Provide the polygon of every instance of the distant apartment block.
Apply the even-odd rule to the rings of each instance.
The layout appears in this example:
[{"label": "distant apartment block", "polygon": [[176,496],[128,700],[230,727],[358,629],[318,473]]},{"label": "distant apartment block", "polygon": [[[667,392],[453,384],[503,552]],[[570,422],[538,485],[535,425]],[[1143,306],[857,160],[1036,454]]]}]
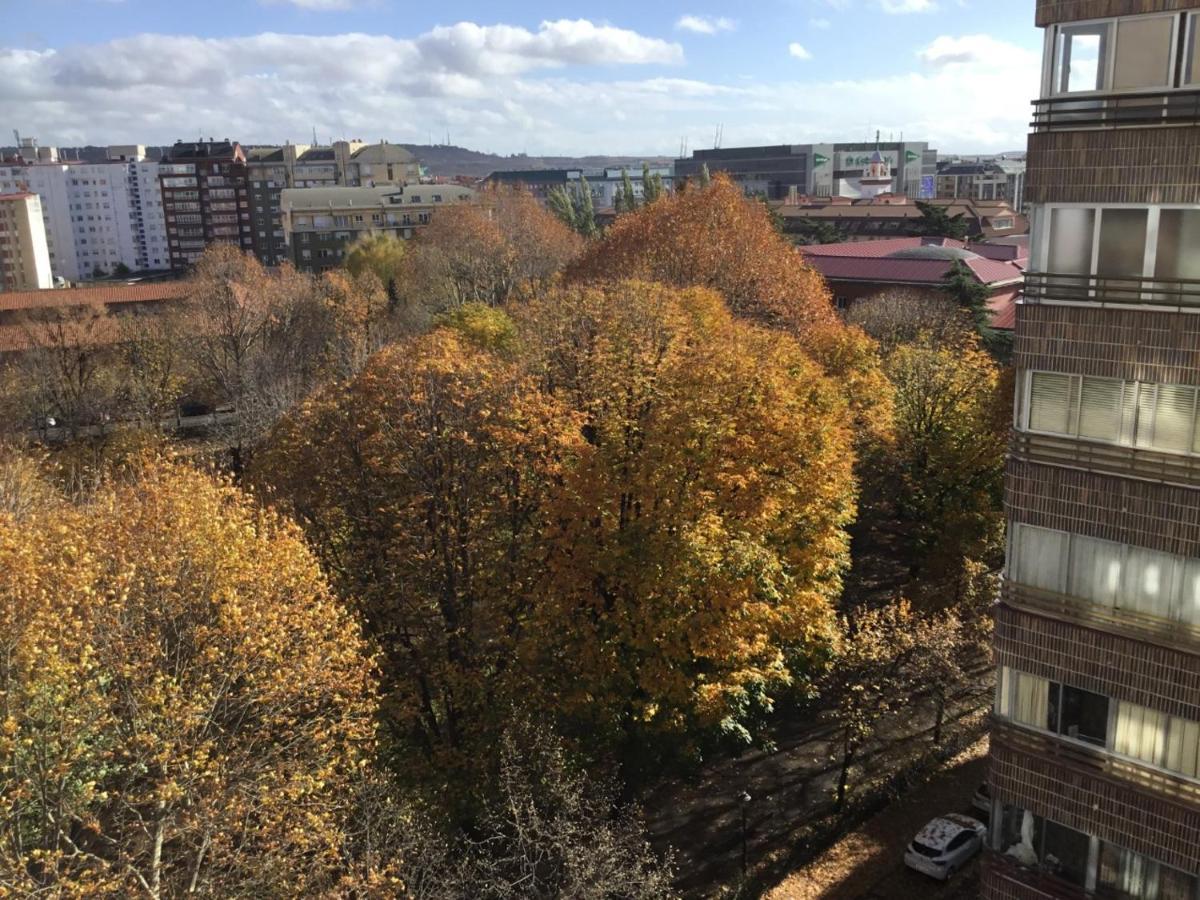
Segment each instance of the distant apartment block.
[{"label": "distant apartment block", "polygon": [[283,226],[281,210],[281,195],[284,190],[343,186],[358,187],[416,184],[420,179],[420,162],[401,146],[385,143],[368,145],[358,141],[340,141],[327,148],[288,144],[278,147],[246,148],[255,254],[264,265],[275,266],[291,259]]},{"label": "distant apartment block", "polygon": [[208,245],[227,242],[246,251],[254,251],[248,171],[245,152],[236,141],[201,141],[175,144],[159,164],[159,177],[169,250],[170,268],[179,271],[185,270],[199,259]]},{"label": "distant apartment block", "polygon": [[[501,171],[493,172],[484,182],[493,185],[521,186],[543,201],[554,189],[559,187],[572,191],[579,190],[586,183],[596,210],[601,212],[613,209],[628,177],[635,197],[639,202],[644,198],[644,178],[647,173],[646,168],[640,164],[625,168],[615,167],[600,169],[548,169]],[[651,166],[648,170],[649,176],[661,179],[665,191],[672,191],[674,183],[674,170],[672,166]]]},{"label": "distant apartment block", "polygon": [[5,194],[0,192],[0,291],[8,292],[47,289],[53,287],[53,278],[40,201],[36,194],[24,192]]},{"label": "distant apartment block", "polygon": [[72,282],[112,273],[122,266],[134,271],[170,268],[166,229],[158,181],[158,162],[146,159],[144,146],[109,147],[107,162],[89,163],[61,161],[53,148],[31,146],[22,149],[22,158],[17,164],[0,164],[0,192],[25,191],[39,194],[53,273]]},{"label": "distant apartment block", "polygon": [[999,674],[991,742],[991,847],[984,860],[983,900],[1099,897],[1174,900],[1200,899],[1200,273],[1200,0],[1037,0],[1037,24],[1045,29],[1044,67],[1029,145],[1026,199],[1032,219],[1030,266],[1015,329],[1016,407],[1007,477],[1008,555],[996,617],[995,656]]},{"label": "distant apartment block", "polygon": [[705,166],[711,175],[722,171],[743,187],[747,194],[757,194],[771,201],[779,201],[798,196],[868,198],[885,193],[897,193],[923,199],[935,197],[938,153],[923,142],[865,142],[851,143],[768,146],[698,150],[689,158],[675,160],[674,169],[676,181],[699,178]]},{"label": "distant apartment block", "polygon": [[349,246],[361,236],[375,232],[386,232],[407,240],[432,220],[438,210],[454,204],[470,201],[475,195],[471,189],[454,185],[411,184],[405,185],[284,189],[281,195],[281,222],[293,264],[301,271],[322,272],[340,265]]},{"label": "distant apartment block", "polygon": [[936,185],[938,199],[966,199],[982,201],[1006,201],[1017,211],[1023,210],[1026,166],[1024,160],[995,159],[968,161],[959,160],[939,162]]}]

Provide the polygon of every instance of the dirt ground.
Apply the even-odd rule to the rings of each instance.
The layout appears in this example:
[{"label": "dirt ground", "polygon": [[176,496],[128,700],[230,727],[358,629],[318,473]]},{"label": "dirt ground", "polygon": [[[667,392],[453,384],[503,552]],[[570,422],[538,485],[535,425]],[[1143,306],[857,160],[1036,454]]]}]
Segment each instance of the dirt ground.
[{"label": "dirt ground", "polygon": [[987,741],[985,737],[949,762],[942,773],[906,794],[828,850],[817,859],[788,876],[780,885],[765,894],[766,900],[938,900],[960,900],[978,896],[978,859],[944,885],[903,866],[903,852],[909,840],[935,815],[953,811],[979,816],[970,807],[970,797],[986,776]]}]

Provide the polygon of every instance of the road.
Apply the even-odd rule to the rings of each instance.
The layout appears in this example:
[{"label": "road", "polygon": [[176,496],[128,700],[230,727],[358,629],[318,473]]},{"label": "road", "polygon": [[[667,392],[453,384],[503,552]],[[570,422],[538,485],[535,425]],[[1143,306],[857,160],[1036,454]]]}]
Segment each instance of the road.
[{"label": "road", "polygon": [[809,864],[788,876],[781,884],[765,894],[766,900],[963,900],[978,897],[979,868],[977,859],[947,883],[940,883],[903,866],[903,852],[909,840],[931,817],[954,810],[984,818],[970,808],[971,795],[987,776],[986,738],[974,745],[948,764],[944,771],[899,799]]}]

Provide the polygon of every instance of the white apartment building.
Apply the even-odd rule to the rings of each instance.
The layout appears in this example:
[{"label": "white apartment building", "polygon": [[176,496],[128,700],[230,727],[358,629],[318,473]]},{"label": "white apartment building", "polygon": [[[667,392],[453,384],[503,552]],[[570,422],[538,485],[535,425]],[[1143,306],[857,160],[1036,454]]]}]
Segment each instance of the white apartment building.
[{"label": "white apartment building", "polygon": [[111,274],[121,265],[133,270],[170,268],[164,216],[158,181],[158,163],[145,159],[144,147],[110,147],[108,162],[94,163],[56,161],[0,165],[0,193],[28,191],[40,196],[53,274],[71,281],[85,280],[101,274]]},{"label": "white apartment building", "polygon": [[53,288],[53,280],[39,197],[32,193],[0,193],[0,291],[21,291]]}]

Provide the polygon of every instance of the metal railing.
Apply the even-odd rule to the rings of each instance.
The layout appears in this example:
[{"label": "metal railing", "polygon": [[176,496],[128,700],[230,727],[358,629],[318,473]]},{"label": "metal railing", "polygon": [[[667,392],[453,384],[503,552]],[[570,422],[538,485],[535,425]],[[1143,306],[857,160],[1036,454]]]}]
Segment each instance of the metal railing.
[{"label": "metal railing", "polygon": [[1051,760],[1072,771],[1142,790],[1168,801],[1185,805],[1189,810],[1200,802],[1200,783],[1142,766],[1114,756],[1099,748],[1091,748],[1081,743],[1064,741],[1057,738],[993,716],[991,720],[991,743],[1046,760]]},{"label": "metal railing", "polygon": [[1046,272],[1026,272],[1024,295],[1027,301],[1050,301],[1083,302],[1118,305],[1151,305],[1175,310],[1200,312],[1200,280],[1054,273]]},{"label": "metal railing", "polygon": [[1010,451],[1013,456],[1036,463],[1065,466],[1091,472],[1113,474],[1190,487],[1200,487],[1200,457],[1091,441],[1072,437],[1037,434],[1013,430],[1010,440]]},{"label": "metal railing", "polygon": [[1164,125],[1181,126],[1200,124],[1200,89],[1181,89],[1102,95],[1079,96],[1067,95],[1033,100],[1034,114],[1031,126],[1035,132],[1066,130],[1129,127],[1148,127]]},{"label": "metal railing", "polygon": [[1190,653],[1200,652],[1200,627],[1183,622],[1161,618],[1133,610],[1103,606],[1085,599],[1035,588],[1005,579],[1001,583],[1001,600],[1006,606],[1087,628],[1093,628],[1168,648]]}]

